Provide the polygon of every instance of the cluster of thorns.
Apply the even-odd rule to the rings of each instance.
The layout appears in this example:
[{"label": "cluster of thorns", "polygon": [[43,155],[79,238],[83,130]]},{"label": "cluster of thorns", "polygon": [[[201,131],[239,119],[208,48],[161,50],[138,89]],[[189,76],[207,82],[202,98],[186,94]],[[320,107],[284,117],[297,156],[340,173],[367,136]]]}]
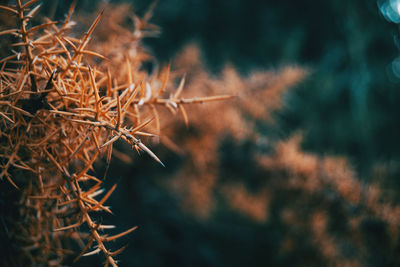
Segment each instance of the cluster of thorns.
[{"label": "cluster of thorns", "polygon": [[[9,240],[19,240],[24,256],[37,263],[41,262],[50,265],[60,265],[67,251],[64,240],[73,238],[84,248],[76,258],[101,253],[105,256],[105,265],[118,266],[115,258],[125,247],[111,252],[105,244],[133,232],[136,226],[116,235],[103,234],[103,230],[115,227],[112,225],[104,225],[96,220],[94,213],[101,211],[111,213],[105,203],[115,189],[116,184],[106,191],[102,188],[102,180],[92,174],[93,164],[99,156],[105,155],[108,165],[112,154],[113,144],[118,140],[125,141],[138,151],[143,151],[163,165],[159,158],[140,140],[141,136],[152,137],[160,135],[159,113],[161,109],[181,113],[186,123],[188,119],[184,106],[188,104],[229,99],[227,95],[206,97],[184,98],[180,96],[184,86],[184,77],[172,94],[167,90],[174,85],[169,79],[170,71],[169,66],[156,75],[150,75],[141,69],[141,63],[146,57],[138,42],[156,27],[148,22],[151,11],[141,18],[134,17],[134,31],[124,31],[124,38],[108,40],[111,54],[119,49],[123,55],[118,57],[113,54],[107,55],[107,49],[99,53],[90,49],[89,41],[104,12],[101,12],[80,39],[69,33],[74,23],[71,18],[76,2],[72,4],[63,23],[47,19],[43,24],[33,26],[31,20],[41,7],[33,0],[24,2],[17,0],[15,6],[0,6],[0,10],[16,20],[17,28],[2,30],[0,34],[12,39],[12,55],[0,60],[0,179],[7,180],[20,191],[19,212],[24,219],[17,222],[7,221]],[[153,134],[144,129],[151,124],[155,125]],[[81,229],[83,225],[88,229],[85,234]],[[114,25],[117,30],[123,27]]]}]

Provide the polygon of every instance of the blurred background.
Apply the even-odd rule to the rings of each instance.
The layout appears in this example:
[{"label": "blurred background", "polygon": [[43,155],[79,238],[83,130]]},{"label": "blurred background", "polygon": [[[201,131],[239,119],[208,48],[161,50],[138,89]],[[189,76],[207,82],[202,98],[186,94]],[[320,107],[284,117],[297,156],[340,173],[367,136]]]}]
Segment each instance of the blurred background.
[{"label": "blurred background", "polygon": [[[118,180],[119,186],[109,201],[115,216],[103,218],[124,229],[136,224],[140,228],[124,240],[129,246],[119,258],[122,266],[400,266],[400,205],[400,161],[400,104],[399,14],[400,0],[365,1],[305,0],[300,1],[240,0],[160,0],[155,7],[151,21],[162,29],[158,37],[145,39],[144,45],[157,59],[148,66],[149,70],[172,63],[172,69],[188,75],[187,91],[193,95],[224,91],[238,93],[241,98],[230,103],[203,105],[188,112],[191,125],[187,128],[181,120],[165,131],[172,143],[151,146],[167,167],[162,168],[145,156],[137,156],[121,144],[111,164],[106,182],[110,186]],[[68,10],[70,1],[44,1],[43,9],[50,17],[61,19]],[[76,17],[96,14],[100,1],[79,0]],[[113,4],[129,3],[136,14],[141,17],[151,5],[152,1],[107,1]],[[87,257],[74,266],[97,266],[102,263],[101,257]],[[104,166],[99,163],[98,172],[103,174]]]}]

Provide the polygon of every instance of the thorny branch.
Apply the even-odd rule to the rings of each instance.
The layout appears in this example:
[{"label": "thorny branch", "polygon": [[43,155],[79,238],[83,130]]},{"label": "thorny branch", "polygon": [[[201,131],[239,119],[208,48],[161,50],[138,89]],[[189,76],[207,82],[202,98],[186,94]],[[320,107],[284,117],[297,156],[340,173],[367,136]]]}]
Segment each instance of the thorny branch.
[{"label": "thorny branch", "polygon": [[[148,56],[140,47],[140,39],[159,29],[148,22],[151,16],[151,10],[143,18],[133,17],[135,29],[131,32],[118,25],[118,21],[108,21],[108,35],[124,33],[119,39],[111,38],[104,42],[90,43],[95,30],[99,26],[103,13],[113,11],[105,9],[96,18],[85,34],[80,39],[68,34],[74,24],[71,20],[76,1],[72,5],[64,22],[60,23],[48,20],[38,26],[29,26],[32,18],[40,8],[36,0],[24,2],[17,0],[16,6],[0,6],[0,11],[13,16],[18,22],[19,28],[0,31],[0,36],[14,35],[21,39],[12,45],[17,51],[0,61],[0,164],[1,168],[0,179],[5,178],[21,192],[16,207],[25,219],[6,223],[9,227],[7,234],[11,242],[20,242],[24,256],[34,264],[45,264],[51,266],[59,266],[69,252],[64,240],[75,240],[83,249],[76,259],[102,252],[106,260],[105,265],[118,266],[114,257],[123,251],[125,247],[112,252],[105,246],[106,242],[113,241],[134,231],[135,226],[119,234],[109,236],[99,232],[115,226],[98,223],[92,213],[101,211],[111,213],[110,208],[104,205],[116,188],[116,184],[106,192],[102,187],[102,181],[91,174],[95,160],[105,154],[109,165],[114,143],[122,139],[138,151],[142,150],[163,166],[161,160],[140,140],[139,136],[152,137],[160,134],[161,125],[158,107],[175,113],[180,111],[187,125],[189,119],[183,105],[231,99],[228,95],[191,98],[180,98],[186,78],[182,78],[174,93],[169,92],[174,86],[170,78],[170,65],[158,75],[150,75],[139,68]],[[89,233],[79,230],[84,223],[88,226]],[[155,123],[155,135],[150,130]],[[105,193],[99,201],[95,198]]]}]

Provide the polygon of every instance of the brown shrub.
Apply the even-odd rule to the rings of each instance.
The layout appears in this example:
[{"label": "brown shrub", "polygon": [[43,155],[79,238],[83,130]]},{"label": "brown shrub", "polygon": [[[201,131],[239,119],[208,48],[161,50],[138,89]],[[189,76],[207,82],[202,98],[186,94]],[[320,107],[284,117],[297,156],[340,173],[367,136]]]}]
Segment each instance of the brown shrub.
[{"label": "brown shrub", "polygon": [[[116,184],[106,191],[102,187],[102,179],[93,175],[93,163],[101,156],[105,156],[109,165],[114,143],[121,139],[138,151],[143,151],[162,165],[161,160],[138,138],[143,137],[153,138],[159,133],[160,113],[181,111],[186,117],[184,105],[229,99],[230,96],[187,98],[180,97],[184,84],[184,77],[177,88],[169,77],[170,67],[158,72],[149,73],[142,67],[144,62],[152,58],[141,47],[141,39],[157,32],[157,27],[149,23],[152,9],[141,18],[133,16],[133,31],[127,30],[120,23],[132,14],[127,6],[111,8],[107,7],[97,16],[82,37],[78,38],[73,29],[74,23],[71,18],[76,1],[72,4],[65,21],[59,23],[46,19],[43,24],[31,27],[31,20],[40,7],[33,1],[17,2],[16,6],[0,6],[1,14],[17,25],[11,29],[4,29],[0,35],[13,36],[15,41],[7,50],[12,54],[1,60],[0,77],[0,144],[1,148],[0,163],[2,167],[0,178],[7,179],[15,188],[2,191],[2,199],[8,206],[2,215],[7,243],[13,244],[6,249],[3,265],[42,264],[59,266],[69,251],[68,241],[73,240],[83,248],[78,257],[102,253],[106,259],[105,264],[116,266],[115,258],[124,248],[111,252],[105,244],[126,235],[137,228],[133,227],[115,235],[103,234],[104,230],[114,228],[113,224],[105,226],[96,214],[100,212],[112,213],[105,203],[115,189]],[[95,29],[102,18],[107,18],[95,34]],[[157,132],[148,132],[155,127]],[[149,127],[152,122],[155,126]]]}]

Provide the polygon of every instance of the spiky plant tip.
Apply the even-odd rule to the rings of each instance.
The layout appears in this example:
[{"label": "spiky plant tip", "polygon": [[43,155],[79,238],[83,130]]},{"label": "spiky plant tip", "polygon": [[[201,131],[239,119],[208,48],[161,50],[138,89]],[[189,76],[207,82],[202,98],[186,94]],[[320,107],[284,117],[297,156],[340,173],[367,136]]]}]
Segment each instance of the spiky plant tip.
[{"label": "spiky plant tip", "polygon": [[[42,24],[31,27],[31,20],[37,14],[40,7],[35,0],[25,2],[18,0],[14,6],[0,6],[0,11],[14,19],[19,28],[1,30],[0,36],[14,36],[18,39],[9,49],[12,53],[1,60],[0,80],[0,162],[2,169],[0,177],[19,189],[18,200],[11,205],[19,210],[20,217],[7,220],[8,229],[7,238],[21,248],[32,264],[48,264],[55,259],[58,265],[63,261],[66,241],[74,240],[79,244],[86,244],[77,258],[102,253],[106,260],[105,265],[117,266],[115,258],[124,248],[111,252],[105,244],[120,238],[132,232],[135,226],[119,234],[109,236],[101,232],[111,228],[95,221],[93,214],[100,211],[113,213],[105,204],[116,188],[116,184],[107,191],[102,190],[102,180],[92,175],[93,165],[97,158],[105,155],[107,159],[107,172],[115,142],[122,140],[138,151],[143,151],[164,167],[164,163],[140,140],[140,136],[159,136],[161,127],[160,113],[180,111],[186,124],[190,121],[183,105],[229,99],[229,96],[181,98],[186,76],[182,77],[177,89],[165,97],[174,86],[169,79],[171,65],[158,77],[145,72],[139,67],[148,57],[140,46],[140,39],[158,28],[149,23],[151,11],[142,18],[134,17],[135,27],[131,33],[113,21],[99,25],[104,13],[111,12],[109,18],[115,17],[109,8],[103,9],[79,39],[70,34],[73,24],[71,20],[76,1],[72,3],[64,22],[47,20]],[[123,33],[121,37],[91,42],[98,27],[107,27],[106,32]],[[82,229],[83,224],[90,230],[87,234]]]}]

